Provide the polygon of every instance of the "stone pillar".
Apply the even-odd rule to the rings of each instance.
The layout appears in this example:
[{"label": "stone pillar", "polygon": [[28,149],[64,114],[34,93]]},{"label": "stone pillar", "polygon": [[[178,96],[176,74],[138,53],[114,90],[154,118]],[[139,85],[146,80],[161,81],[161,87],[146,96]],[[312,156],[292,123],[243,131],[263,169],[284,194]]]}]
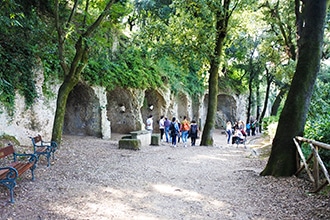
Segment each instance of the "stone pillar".
[{"label": "stone pillar", "polygon": [[102,138],[105,139],[110,139],[111,137],[111,129],[110,122],[107,117],[107,108],[106,110],[107,102],[107,96],[105,88],[99,87],[93,87],[94,90],[97,97],[98,97],[100,104],[99,102],[101,113],[101,124]]}]

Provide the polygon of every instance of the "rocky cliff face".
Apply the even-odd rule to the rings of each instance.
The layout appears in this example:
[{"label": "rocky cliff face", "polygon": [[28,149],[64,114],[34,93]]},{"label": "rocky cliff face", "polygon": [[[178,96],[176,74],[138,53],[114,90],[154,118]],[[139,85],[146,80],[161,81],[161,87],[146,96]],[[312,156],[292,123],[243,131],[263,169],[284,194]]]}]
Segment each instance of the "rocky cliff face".
[{"label": "rocky cliff face", "polygon": [[[26,110],[24,99],[20,94],[16,93],[15,108],[15,113],[13,117],[9,116],[3,106],[0,106],[0,135],[7,134],[13,136],[23,145],[31,145],[31,141],[28,136],[35,136],[38,134],[42,135],[46,140],[51,137],[52,128],[56,105],[56,95],[52,98],[46,98],[42,93],[42,86],[44,82],[43,74],[41,69],[37,69],[35,72],[36,78],[35,80],[38,97],[32,107]],[[57,92],[59,87],[60,86],[55,84],[52,88],[52,91]]]},{"label": "rocky cliff face", "polygon": [[[190,120],[195,119],[203,127],[205,121],[207,110],[207,94],[203,97],[193,99],[185,93],[180,93],[174,96],[169,89],[143,90],[117,88],[112,91],[106,92],[104,88],[92,87],[83,83],[79,83],[70,94],[68,99],[64,125],[63,134],[101,137],[108,140],[111,136],[111,132],[120,133],[127,133],[138,130],[144,129],[144,123],[149,115],[153,115],[154,121],[154,131],[159,132],[158,119],[163,115],[171,119],[173,116],[180,120],[186,115]],[[36,80],[39,97],[31,108],[27,110],[25,109],[24,100],[18,93],[17,95],[15,116],[11,119],[6,113],[4,109],[1,109],[0,120],[0,134],[7,134],[15,137],[22,145],[30,145],[31,143],[28,137],[40,134],[46,139],[50,139],[56,107],[56,96],[53,98],[46,99],[42,93],[42,86],[43,80],[41,72],[37,72],[39,78]],[[223,128],[227,120],[241,120],[245,121],[245,108],[246,102],[241,98],[225,94],[219,94],[216,127]],[[53,89],[55,95],[60,85],[56,85]]]}]

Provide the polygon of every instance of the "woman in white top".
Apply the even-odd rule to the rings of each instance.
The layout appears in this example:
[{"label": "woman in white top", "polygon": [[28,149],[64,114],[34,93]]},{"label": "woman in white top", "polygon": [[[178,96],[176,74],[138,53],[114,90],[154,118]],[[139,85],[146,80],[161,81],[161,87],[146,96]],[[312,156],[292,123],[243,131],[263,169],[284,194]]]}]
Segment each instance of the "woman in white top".
[{"label": "woman in white top", "polygon": [[146,121],[146,130],[148,130],[151,134],[153,130],[153,118],[152,117],[154,116],[150,115]]},{"label": "woman in white top", "polygon": [[161,116],[160,120],[159,121],[160,136],[162,142],[163,140],[163,139],[165,128],[164,121],[165,123],[164,116]]},{"label": "woman in white top", "polygon": [[227,140],[227,144],[230,144],[230,141],[232,133],[232,125],[230,121],[229,120],[226,124],[226,132]]}]

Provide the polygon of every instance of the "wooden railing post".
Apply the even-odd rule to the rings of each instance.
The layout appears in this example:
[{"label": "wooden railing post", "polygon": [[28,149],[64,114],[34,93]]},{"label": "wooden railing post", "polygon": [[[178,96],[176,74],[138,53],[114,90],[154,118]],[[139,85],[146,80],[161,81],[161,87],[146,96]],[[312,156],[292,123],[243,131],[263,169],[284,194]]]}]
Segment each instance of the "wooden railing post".
[{"label": "wooden railing post", "polygon": [[[318,192],[327,185],[330,184],[330,177],[327,169],[319,154],[319,149],[321,148],[325,149],[330,150],[330,145],[320,142],[297,136],[297,137],[293,138],[293,140],[297,148],[297,152],[298,152],[300,157],[303,164],[297,171],[296,174],[297,175],[305,168],[306,171],[314,185],[314,193]],[[309,156],[307,160],[305,158],[298,142],[304,142],[308,143],[312,152]],[[308,163],[312,160],[313,165],[313,169],[312,174],[308,166]],[[324,174],[325,180],[320,180],[320,170]]]},{"label": "wooden railing post", "polygon": [[314,190],[316,190],[319,186],[319,166],[317,158],[318,148],[319,147],[315,146],[315,152],[313,152],[313,176],[315,181],[314,182]]}]

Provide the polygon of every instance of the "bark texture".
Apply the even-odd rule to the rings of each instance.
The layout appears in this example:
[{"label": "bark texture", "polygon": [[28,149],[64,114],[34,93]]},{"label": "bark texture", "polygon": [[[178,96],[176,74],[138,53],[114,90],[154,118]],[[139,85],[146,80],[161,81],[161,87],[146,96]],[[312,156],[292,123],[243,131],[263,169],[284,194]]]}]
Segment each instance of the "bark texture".
[{"label": "bark texture", "polygon": [[[103,12],[99,16],[94,22],[93,24],[86,28],[86,31],[80,34],[77,41],[75,45],[76,52],[74,57],[70,65],[66,64],[65,50],[64,52],[65,44],[65,33],[60,24],[59,15],[59,1],[57,0],[55,2],[55,23],[58,36],[58,43],[59,57],[62,69],[63,69],[65,77],[64,81],[60,88],[58,93],[57,104],[52,134],[52,141],[56,141],[60,147],[62,136],[66,105],[69,94],[75,86],[79,81],[81,73],[86,65],[88,60],[88,54],[89,48],[87,43],[87,39],[92,35],[99,26],[103,20],[109,13],[109,11],[112,5],[118,1],[116,0],[112,0],[108,1]],[[76,3],[73,8],[67,24],[70,23],[75,12],[77,5]],[[88,3],[85,9],[87,15],[88,7]],[[85,27],[85,19],[82,26]]]},{"label": "bark texture", "polygon": [[305,25],[302,30],[298,45],[298,58],[296,70],[292,82],[285,105],[280,117],[279,123],[274,140],[273,139],[271,155],[265,168],[261,173],[261,175],[283,176],[291,176],[296,172],[297,168],[296,148],[292,139],[298,135],[302,136],[313,90],[317,75],[319,71],[324,32],[324,28],[326,13],[326,0],[310,0],[305,1],[302,14],[304,15]]},{"label": "bark texture", "polygon": [[225,0],[223,4],[223,10],[219,10],[217,13],[217,17],[216,30],[217,30],[216,41],[214,52],[211,59],[210,68],[209,86],[208,107],[206,120],[201,140],[201,145],[206,146],[213,146],[213,132],[215,123],[217,107],[218,84],[219,72],[221,53],[223,47],[223,43],[227,32],[228,21],[230,16],[229,10],[230,0]]}]

